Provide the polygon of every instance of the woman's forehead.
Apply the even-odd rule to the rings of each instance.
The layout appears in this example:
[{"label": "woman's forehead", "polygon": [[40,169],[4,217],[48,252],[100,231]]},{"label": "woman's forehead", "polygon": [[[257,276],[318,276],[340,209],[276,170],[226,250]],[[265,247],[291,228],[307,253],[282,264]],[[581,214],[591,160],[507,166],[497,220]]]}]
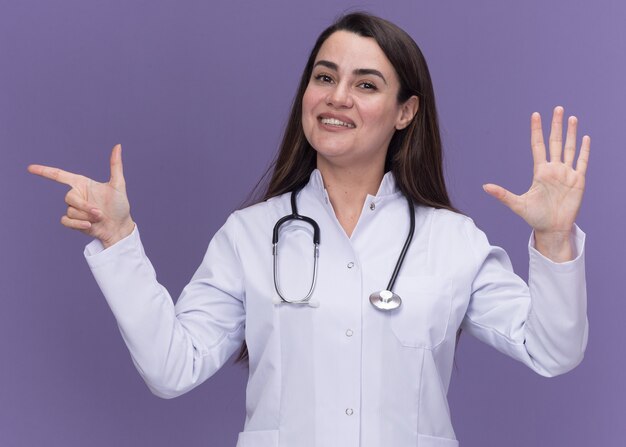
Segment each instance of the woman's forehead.
[{"label": "woman's forehead", "polygon": [[330,35],[321,46],[315,59],[315,63],[323,60],[331,62],[337,65],[340,72],[344,69],[350,71],[359,68],[373,68],[389,75],[395,74],[395,70],[374,38],[364,37],[351,32],[340,30]]}]

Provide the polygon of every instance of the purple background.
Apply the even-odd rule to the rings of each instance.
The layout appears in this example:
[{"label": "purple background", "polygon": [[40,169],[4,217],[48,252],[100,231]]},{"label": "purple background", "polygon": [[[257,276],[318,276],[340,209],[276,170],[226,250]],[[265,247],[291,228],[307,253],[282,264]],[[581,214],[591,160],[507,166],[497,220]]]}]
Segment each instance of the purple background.
[{"label": "purple background", "polygon": [[505,246],[521,276],[527,276],[527,225],[481,190],[484,182],[498,182],[516,192],[524,192],[530,183],[529,116],[536,109],[546,118],[557,103],[579,117],[582,132],[593,135],[587,194],[578,221],[588,236],[587,251],[590,339],[585,360],[573,373],[547,380],[468,336],[461,339],[450,395],[453,422],[463,446],[599,446],[623,444],[625,399],[624,296],[616,279],[624,276],[624,149],[623,138],[626,71],[626,3],[618,1],[412,1],[354,3],[343,1],[280,2],[136,1],[0,1],[0,202],[1,210],[0,319],[0,446],[233,445],[243,425],[246,370],[230,364],[192,393],[167,402],[151,395],[134,369],[113,318],[81,255],[88,238],[59,225],[66,188],[26,174],[27,163],[51,164],[101,180],[108,179],[108,156],[113,145],[121,141],[133,216],[141,227],[143,241],[164,285],[176,298],[195,270],[213,233],[244,200],[274,154],[305,59],[316,36],[341,10],[358,6],[396,22],[416,39],[428,59],[435,84],[445,146],[448,183],[455,204],[474,218],[495,244]]}]

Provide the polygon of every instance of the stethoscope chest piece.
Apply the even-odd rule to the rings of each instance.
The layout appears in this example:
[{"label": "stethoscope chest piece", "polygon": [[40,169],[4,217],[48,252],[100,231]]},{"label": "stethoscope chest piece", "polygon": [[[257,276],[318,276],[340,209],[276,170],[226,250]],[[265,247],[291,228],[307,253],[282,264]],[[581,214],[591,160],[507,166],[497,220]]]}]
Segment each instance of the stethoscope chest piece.
[{"label": "stethoscope chest piece", "polygon": [[400,297],[396,294],[389,290],[383,290],[376,292],[372,293],[369,298],[371,304],[378,309],[383,310],[391,310],[396,309],[401,306],[402,301]]}]

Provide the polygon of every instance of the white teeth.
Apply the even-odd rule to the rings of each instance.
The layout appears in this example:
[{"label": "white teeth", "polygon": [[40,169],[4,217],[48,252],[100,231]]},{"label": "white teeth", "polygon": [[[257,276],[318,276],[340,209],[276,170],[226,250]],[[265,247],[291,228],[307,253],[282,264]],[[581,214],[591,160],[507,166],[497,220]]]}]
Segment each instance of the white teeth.
[{"label": "white teeth", "polygon": [[321,122],[324,124],[339,126],[343,126],[345,127],[352,128],[356,127],[352,124],[344,122],[334,118],[321,118]]}]

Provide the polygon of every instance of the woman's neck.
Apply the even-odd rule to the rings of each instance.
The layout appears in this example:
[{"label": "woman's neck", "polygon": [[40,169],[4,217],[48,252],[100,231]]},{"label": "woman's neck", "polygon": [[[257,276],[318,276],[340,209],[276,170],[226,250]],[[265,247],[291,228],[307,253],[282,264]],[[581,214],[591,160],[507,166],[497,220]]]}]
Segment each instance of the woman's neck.
[{"label": "woman's neck", "polygon": [[358,221],[365,201],[368,195],[376,195],[384,175],[384,166],[380,166],[371,164],[363,167],[339,167],[325,162],[318,157],[317,166],[322,175],[323,181],[336,216],[348,237],[350,237]]}]

